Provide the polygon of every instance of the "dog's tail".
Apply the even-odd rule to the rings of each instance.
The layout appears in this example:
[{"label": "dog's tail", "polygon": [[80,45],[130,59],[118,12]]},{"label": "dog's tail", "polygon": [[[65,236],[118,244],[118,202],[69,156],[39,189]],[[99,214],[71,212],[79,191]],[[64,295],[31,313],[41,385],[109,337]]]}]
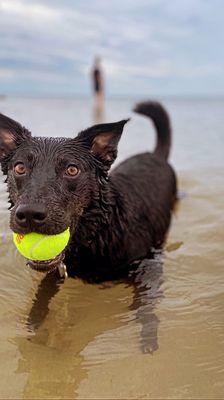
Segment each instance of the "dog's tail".
[{"label": "dog's tail", "polygon": [[136,113],[144,115],[151,118],[155,126],[157,133],[157,141],[154,153],[161,158],[168,159],[169,154],[171,145],[171,129],[169,117],[165,109],[160,103],[152,101],[142,102],[137,104],[134,109]]}]

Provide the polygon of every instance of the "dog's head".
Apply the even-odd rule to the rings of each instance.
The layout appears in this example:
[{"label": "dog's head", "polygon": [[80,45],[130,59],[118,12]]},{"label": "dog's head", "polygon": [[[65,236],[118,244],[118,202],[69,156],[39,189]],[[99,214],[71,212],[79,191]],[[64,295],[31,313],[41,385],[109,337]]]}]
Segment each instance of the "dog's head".
[{"label": "dog's head", "polygon": [[96,125],[80,133],[74,139],[62,138],[52,138],[32,137],[30,132],[15,121],[5,116],[0,113],[0,161],[3,172],[7,176],[7,180],[11,209],[10,226],[13,231],[23,234],[31,232],[37,232],[45,234],[57,234],[69,227],[74,230],[84,212],[87,210],[93,200],[95,201],[99,195],[99,178],[106,175],[117,154],[117,146],[127,119],[114,123]]}]

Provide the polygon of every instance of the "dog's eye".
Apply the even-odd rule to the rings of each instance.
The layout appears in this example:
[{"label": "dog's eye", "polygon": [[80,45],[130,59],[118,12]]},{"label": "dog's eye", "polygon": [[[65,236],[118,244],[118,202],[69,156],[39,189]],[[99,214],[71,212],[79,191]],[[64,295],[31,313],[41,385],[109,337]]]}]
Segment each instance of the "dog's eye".
[{"label": "dog's eye", "polygon": [[67,176],[74,177],[78,175],[80,171],[76,166],[71,164],[71,165],[68,166],[65,172],[65,173]]},{"label": "dog's eye", "polygon": [[17,175],[24,175],[26,172],[26,168],[24,164],[22,163],[17,163],[14,167],[14,173]]}]

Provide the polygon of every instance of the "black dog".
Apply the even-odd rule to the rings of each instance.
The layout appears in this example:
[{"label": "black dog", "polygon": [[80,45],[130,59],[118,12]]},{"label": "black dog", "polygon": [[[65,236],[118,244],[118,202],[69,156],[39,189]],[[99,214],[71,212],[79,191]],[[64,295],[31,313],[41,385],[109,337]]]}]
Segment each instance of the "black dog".
[{"label": "black dog", "polygon": [[128,120],[124,120],[114,123],[96,125],[80,133],[75,139],[31,137],[30,132],[12,119],[0,114],[0,157],[3,173],[7,176],[11,213],[10,225],[13,231],[23,234],[33,231],[46,234],[57,234],[70,227],[71,239],[66,251],[52,261],[46,262],[28,262],[34,268],[45,272],[53,271],[63,259],[70,275],[75,275],[90,281],[99,281],[116,278],[126,273],[136,261],[150,256],[152,249],[157,249],[162,246],[171,218],[171,212],[176,196],[176,181],[174,172],[167,161],[171,140],[171,130],[168,115],[160,104],[152,102],[138,104],[134,111],[152,118],[157,130],[157,144],[154,152],[136,155],[123,162],[108,175],[109,170],[117,155],[117,148],[124,126]]}]

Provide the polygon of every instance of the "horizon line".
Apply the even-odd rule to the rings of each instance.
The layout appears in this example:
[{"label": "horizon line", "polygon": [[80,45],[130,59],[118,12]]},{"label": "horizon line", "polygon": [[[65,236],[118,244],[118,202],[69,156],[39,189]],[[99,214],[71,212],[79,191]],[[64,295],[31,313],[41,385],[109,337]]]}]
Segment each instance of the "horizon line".
[{"label": "horizon line", "polygon": [[[122,95],[116,94],[107,95],[105,98],[105,101],[110,100],[126,100],[131,99],[158,98],[174,100],[176,99],[179,100],[224,100],[224,94],[187,94],[183,95],[175,94],[152,94],[151,95],[139,94],[133,95],[135,94],[126,94]],[[94,96],[86,94],[81,94],[77,93],[67,94],[33,93],[10,93],[6,94],[4,93],[0,94],[0,100],[3,100],[7,98],[15,98],[48,99],[78,99],[93,100]]]}]

